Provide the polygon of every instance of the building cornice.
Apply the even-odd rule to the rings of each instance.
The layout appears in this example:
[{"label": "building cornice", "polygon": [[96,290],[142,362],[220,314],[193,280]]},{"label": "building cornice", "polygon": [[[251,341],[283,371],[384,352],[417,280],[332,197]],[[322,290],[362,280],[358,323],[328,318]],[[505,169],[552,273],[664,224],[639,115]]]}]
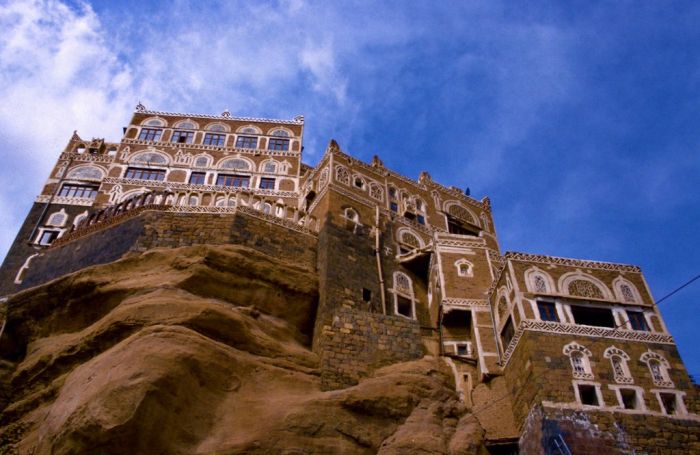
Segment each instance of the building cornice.
[{"label": "building cornice", "polygon": [[134,114],[163,116],[173,116],[191,118],[198,118],[228,121],[255,122],[262,123],[284,124],[293,125],[304,125],[304,120],[302,115],[294,119],[275,119],[267,118],[231,116],[229,113],[227,116],[225,112],[219,115],[169,112],[161,111],[155,111],[137,108],[134,112]]},{"label": "building cornice", "polygon": [[531,262],[545,264],[553,264],[574,267],[612,271],[641,273],[641,269],[637,266],[626,264],[613,263],[600,261],[584,260],[534,254],[517,252],[506,252],[504,256],[505,260],[510,260],[522,262]]}]

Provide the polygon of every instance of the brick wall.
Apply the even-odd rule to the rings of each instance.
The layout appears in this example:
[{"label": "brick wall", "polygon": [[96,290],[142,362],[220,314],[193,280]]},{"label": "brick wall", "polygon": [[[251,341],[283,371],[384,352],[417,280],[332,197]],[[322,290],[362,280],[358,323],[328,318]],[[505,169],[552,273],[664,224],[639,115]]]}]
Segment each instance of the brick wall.
[{"label": "brick wall", "polygon": [[557,444],[566,444],[572,454],[654,454],[677,455],[695,453],[700,453],[700,425],[694,420],[613,412],[579,411],[536,406],[529,415],[520,442],[520,453],[535,455],[553,454]]},{"label": "brick wall", "polygon": [[341,388],[357,384],[359,379],[366,376],[376,368],[393,363],[422,357],[423,353],[418,322],[399,316],[378,314],[347,308],[342,308],[335,311],[331,324],[324,325],[318,341],[320,350],[322,389],[327,390]]},{"label": "brick wall", "polygon": [[33,260],[22,284],[22,289],[40,284],[63,275],[90,266],[115,261],[131,251],[143,251],[158,247],[178,247],[199,244],[237,244],[244,245],[273,256],[314,267],[316,262],[316,237],[300,233],[247,214],[176,213],[153,211],[145,211],[139,215],[58,246],[46,250]]}]

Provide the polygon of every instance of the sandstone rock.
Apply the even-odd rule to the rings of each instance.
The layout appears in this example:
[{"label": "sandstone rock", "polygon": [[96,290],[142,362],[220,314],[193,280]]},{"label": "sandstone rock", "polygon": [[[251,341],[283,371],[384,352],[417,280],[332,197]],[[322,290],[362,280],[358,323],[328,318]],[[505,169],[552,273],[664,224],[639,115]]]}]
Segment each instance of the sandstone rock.
[{"label": "sandstone rock", "polygon": [[328,392],[321,391],[317,357],[309,348],[317,294],[315,272],[241,247],[200,247],[154,250],[106,265],[90,268],[13,296],[9,302],[6,330],[0,342],[0,380],[5,385],[4,408],[0,416],[0,453],[61,454],[220,454],[253,453],[323,454],[332,453],[468,453],[480,443],[483,431],[458,400],[450,371],[440,360],[432,357],[384,367],[352,388]]}]

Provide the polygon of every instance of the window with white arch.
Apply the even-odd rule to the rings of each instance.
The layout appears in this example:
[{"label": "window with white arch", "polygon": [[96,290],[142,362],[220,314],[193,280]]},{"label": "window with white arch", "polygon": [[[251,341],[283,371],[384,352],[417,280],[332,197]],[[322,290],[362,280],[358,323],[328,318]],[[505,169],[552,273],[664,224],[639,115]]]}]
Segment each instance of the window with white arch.
[{"label": "window with white arch", "polygon": [[230,158],[232,159],[227,159],[223,161],[219,164],[219,168],[223,169],[246,170],[250,170],[251,166],[249,162],[243,159],[237,158]]},{"label": "window with white arch", "polygon": [[569,357],[572,369],[572,374],[575,379],[581,379],[592,380],[594,376],[591,369],[590,362],[590,358],[592,355],[591,351],[576,342],[572,342],[563,347],[563,353]]},{"label": "window with white arch", "polygon": [[655,385],[661,387],[674,387],[674,383],[670,378],[669,371],[670,365],[668,361],[661,355],[649,350],[641,355],[640,360],[644,363],[646,363],[650,371],[652,380]]},{"label": "window with white arch", "polygon": [[634,285],[628,281],[621,277],[618,277],[613,283],[615,293],[618,300],[627,303],[640,303],[639,293]]},{"label": "window with white arch", "polygon": [[604,352],[604,358],[609,359],[610,360],[615,382],[622,384],[633,384],[634,382],[628,366],[628,362],[630,359],[629,355],[622,350],[614,346],[610,346]]},{"label": "window with white arch", "polygon": [[96,166],[82,166],[70,170],[67,175],[67,178],[72,179],[97,180],[101,180],[104,176],[104,171]]},{"label": "window with white arch", "polygon": [[59,211],[52,213],[48,218],[46,224],[50,226],[55,226],[60,227],[64,226],[67,220],[67,215],[64,208]]},{"label": "window with white arch", "polygon": [[455,266],[457,269],[458,276],[463,277],[473,277],[474,273],[473,268],[473,264],[466,259],[462,258],[455,262]]},{"label": "window with white arch", "polygon": [[525,279],[528,290],[532,293],[539,294],[550,294],[555,292],[554,283],[550,276],[545,272],[535,267],[525,272]]},{"label": "window with white arch", "polygon": [[346,207],[343,212],[343,216],[347,221],[352,223],[355,224],[360,224],[360,218],[358,213],[353,208],[349,207]]},{"label": "window with white arch", "polygon": [[337,166],[336,169],[335,176],[337,181],[344,184],[349,185],[350,183],[350,175],[346,167],[341,166]]},{"label": "window with white arch", "polygon": [[398,239],[400,247],[401,252],[406,253],[412,250],[421,248],[424,245],[419,236],[407,229],[403,229],[398,232]]},{"label": "window with white arch", "polygon": [[145,152],[134,155],[129,161],[131,163],[142,163],[162,165],[167,165],[169,161],[167,156],[161,153],[153,152]]},{"label": "window with white arch", "polygon": [[394,272],[393,277],[393,287],[392,291],[394,296],[394,311],[396,315],[404,316],[410,319],[415,319],[415,299],[412,281],[409,276],[401,272]]}]

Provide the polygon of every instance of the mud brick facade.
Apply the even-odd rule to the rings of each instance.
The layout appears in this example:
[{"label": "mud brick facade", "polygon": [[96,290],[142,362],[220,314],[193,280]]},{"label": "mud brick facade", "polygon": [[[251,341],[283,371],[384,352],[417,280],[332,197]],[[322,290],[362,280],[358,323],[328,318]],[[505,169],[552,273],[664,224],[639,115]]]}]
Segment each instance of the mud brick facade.
[{"label": "mud brick facade", "polygon": [[424,171],[414,180],[390,170],[376,155],[369,164],[353,158],[332,139],[315,167],[302,164],[304,118],[268,119],[151,111],[139,104],[118,144],[71,135],[0,269],[0,297],[81,269],[150,250],[195,245],[246,245],[270,256],[317,271],[319,303],[315,309],[312,348],[318,355],[322,387],[327,390],[352,386],[382,366],[430,355],[440,356],[453,372],[456,391],[486,429],[486,444],[527,454],[647,453],[700,453],[698,392],[689,375],[638,266],[500,251],[489,198],[477,200],[455,188],[442,186]]}]

